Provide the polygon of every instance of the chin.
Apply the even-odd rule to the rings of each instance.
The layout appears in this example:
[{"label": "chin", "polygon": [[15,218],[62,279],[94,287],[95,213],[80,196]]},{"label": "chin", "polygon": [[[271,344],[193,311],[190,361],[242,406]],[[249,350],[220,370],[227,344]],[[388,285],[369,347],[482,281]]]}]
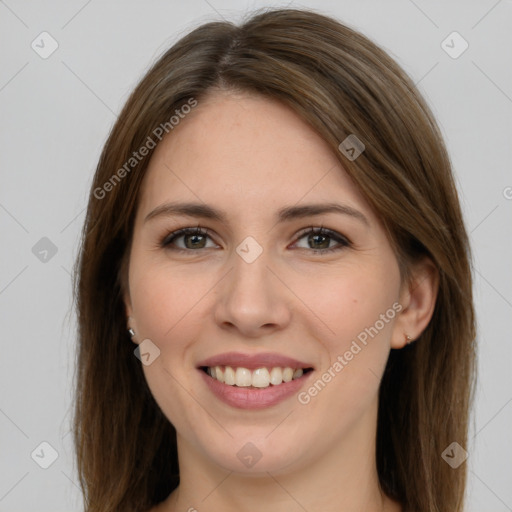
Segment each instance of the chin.
[{"label": "chin", "polygon": [[257,428],[253,425],[249,428],[241,426],[228,428],[231,436],[224,432],[216,436],[209,432],[196,432],[194,444],[201,450],[203,456],[216,465],[226,470],[241,474],[268,477],[268,473],[277,474],[292,471],[308,464],[315,449],[315,431],[318,432],[318,426],[309,425],[306,430],[297,431],[297,427],[305,428],[304,421],[298,425],[290,425],[294,432],[290,432],[285,424],[279,425],[275,423],[269,428],[268,424]]}]

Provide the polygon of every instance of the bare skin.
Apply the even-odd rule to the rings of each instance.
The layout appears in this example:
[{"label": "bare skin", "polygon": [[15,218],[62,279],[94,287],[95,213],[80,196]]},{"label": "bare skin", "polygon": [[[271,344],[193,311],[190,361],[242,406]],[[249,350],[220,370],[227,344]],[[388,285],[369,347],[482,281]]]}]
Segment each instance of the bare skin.
[{"label": "bare skin", "polygon": [[[161,350],[158,358],[143,370],[154,398],[177,431],[181,486],[150,512],[205,511],[294,512],[320,510],[330,512],[398,512],[402,507],[381,491],[376,467],[375,442],[379,385],[390,350],[404,347],[407,334],[415,340],[426,327],[432,316],[437,289],[437,275],[428,259],[414,267],[412,283],[402,282],[397,261],[382,225],[326,143],[291,110],[277,102],[250,95],[217,93],[202,101],[158,146],[145,176],[135,222],[129,272],[129,294],[125,297],[126,313],[139,341],[149,339]],[[197,365],[202,359],[230,351],[249,353],[273,352],[306,361],[313,367],[301,402],[296,394],[270,407],[256,410],[235,408],[219,400],[206,385]],[[145,220],[155,208],[170,201],[205,203],[225,212],[227,221],[172,215],[157,215]],[[334,203],[350,207],[353,214],[330,212],[277,222],[276,211],[287,206]],[[250,235],[263,251],[249,264],[235,249]],[[262,456],[252,467],[246,467],[236,455],[250,441]],[[180,228],[207,228],[208,235],[182,235],[163,248],[161,241]],[[370,325],[380,328],[355,355],[353,342]],[[308,394],[309,387],[331,369],[331,380],[317,394]],[[305,229],[322,226],[335,234],[310,235]],[[332,369],[341,356],[346,363],[340,372]]]}]

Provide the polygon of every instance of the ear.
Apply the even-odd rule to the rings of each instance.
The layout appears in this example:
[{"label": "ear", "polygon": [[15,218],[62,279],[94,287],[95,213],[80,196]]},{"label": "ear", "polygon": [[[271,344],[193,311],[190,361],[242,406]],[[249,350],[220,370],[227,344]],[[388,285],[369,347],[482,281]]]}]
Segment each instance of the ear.
[{"label": "ear", "polygon": [[120,267],[118,275],[118,280],[125,308],[126,317],[130,320],[133,315],[133,311],[131,302],[129,282],[129,251],[126,251],[121,260]]},{"label": "ear", "polygon": [[425,257],[420,261],[414,264],[410,270],[410,278],[402,284],[399,301],[403,308],[400,312],[394,325],[391,343],[391,348],[399,349],[404,347],[407,343],[407,335],[413,340],[418,338],[427,326],[430,321],[434,311],[438,291],[439,281],[439,273],[437,268],[429,258]]},{"label": "ear", "polygon": [[121,262],[120,271],[118,276],[120,279],[120,286],[124,304],[125,306],[125,312],[127,319],[127,330],[133,330],[134,334],[131,338],[132,342],[138,344],[140,343],[135,319],[133,313],[133,309],[131,301],[128,278],[129,272],[129,250],[124,255]]},{"label": "ear", "polygon": [[123,296],[123,300],[125,305],[125,309],[127,318],[127,329],[131,329],[134,331],[134,335],[131,338],[134,343],[138,344],[140,343],[139,339],[137,335],[137,329],[135,320],[133,316],[133,311],[129,294],[125,293]]}]

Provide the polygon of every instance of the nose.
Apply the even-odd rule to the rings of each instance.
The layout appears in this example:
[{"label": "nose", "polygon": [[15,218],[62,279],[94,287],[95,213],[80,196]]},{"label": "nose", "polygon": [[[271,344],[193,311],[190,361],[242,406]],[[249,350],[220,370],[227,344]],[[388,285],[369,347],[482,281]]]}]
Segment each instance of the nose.
[{"label": "nose", "polygon": [[284,328],[289,324],[291,316],[290,305],[292,294],[277,271],[271,267],[275,267],[265,251],[250,263],[234,251],[232,258],[233,265],[227,275],[219,284],[217,301],[215,307],[215,321],[221,328],[236,332],[241,336],[248,338],[256,338]]}]

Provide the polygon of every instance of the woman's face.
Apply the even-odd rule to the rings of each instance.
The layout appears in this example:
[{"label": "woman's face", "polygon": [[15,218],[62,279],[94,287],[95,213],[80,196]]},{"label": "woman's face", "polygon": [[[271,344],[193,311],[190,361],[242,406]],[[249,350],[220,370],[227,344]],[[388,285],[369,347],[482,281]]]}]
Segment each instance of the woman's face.
[{"label": "woman's face", "polygon": [[[404,335],[397,323],[401,286],[398,264],[382,226],[325,142],[291,110],[277,102],[250,95],[217,93],[200,102],[156,148],[143,183],[135,222],[129,269],[129,295],[124,299],[143,354],[145,376],[154,398],[177,431],[180,452],[234,471],[275,473],[308,466],[328,456],[356,457],[355,447],[374,439],[378,388],[391,346],[399,345]],[[200,227],[200,233],[170,235],[179,229]],[[338,205],[337,209],[319,212],[329,205]],[[180,205],[196,204],[180,213]]]}]

